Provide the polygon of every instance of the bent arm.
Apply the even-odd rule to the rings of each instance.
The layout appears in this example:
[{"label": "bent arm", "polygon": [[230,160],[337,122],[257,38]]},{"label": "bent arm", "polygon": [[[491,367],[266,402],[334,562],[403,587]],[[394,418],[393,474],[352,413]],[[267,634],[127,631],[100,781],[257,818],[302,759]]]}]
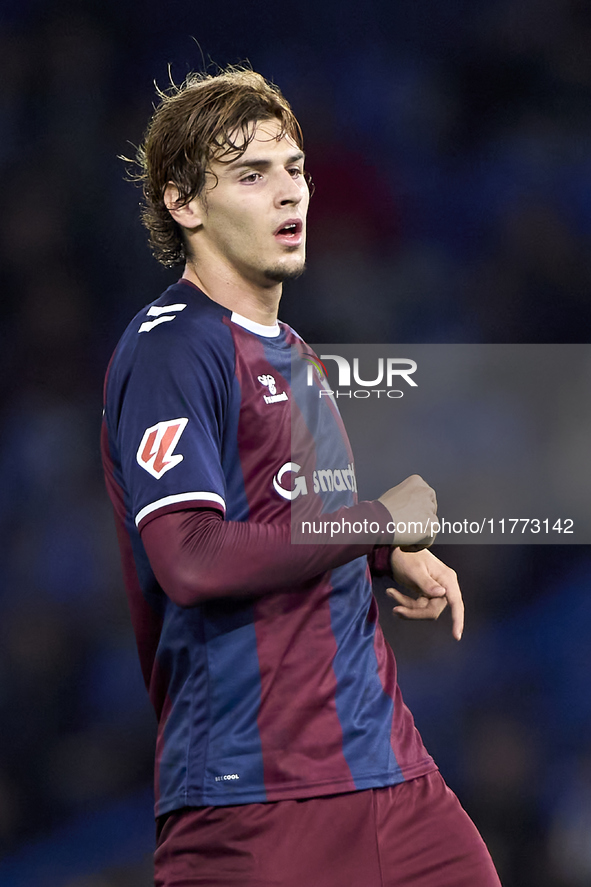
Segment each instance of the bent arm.
[{"label": "bent arm", "polygon": [[[141,537],[155,575],[161,587],[174,603],[183,607],[194,606],[215,598],[260,596],[273,591],[286,590],[303,584],[317,575],[372,552],[375,544],[292,544],[289,525],[282,525],[247,522],[225,521],[220,513],[209,509],[196,509],[163,514],[142,526]],[[384,520],[384,506],[378,502],[363,502],[349,508],[342,508],[337,514],[355,511],[355,519]]]}]

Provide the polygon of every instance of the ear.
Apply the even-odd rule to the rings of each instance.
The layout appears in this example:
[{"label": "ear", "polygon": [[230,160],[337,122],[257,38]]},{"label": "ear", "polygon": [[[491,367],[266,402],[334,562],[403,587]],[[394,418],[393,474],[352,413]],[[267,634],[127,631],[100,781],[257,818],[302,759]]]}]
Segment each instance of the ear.
[{"label": "ear", "polygon": [[179,192],[177,186],[170,181],[165,188],[164,197],[164,202],[173,219],[180,225],[185,228],[194,229],[202,224],[203,210],[201,203],[197,197],[188,203],[183,205],[178,206],[179,196]]}]

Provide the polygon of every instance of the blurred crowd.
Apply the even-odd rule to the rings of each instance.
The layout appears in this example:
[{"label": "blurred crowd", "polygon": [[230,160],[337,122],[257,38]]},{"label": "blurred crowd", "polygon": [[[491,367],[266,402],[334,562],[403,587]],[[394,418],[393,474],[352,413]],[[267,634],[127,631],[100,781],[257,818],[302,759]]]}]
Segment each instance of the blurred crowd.
[{"label": "blurred crowd", "polygon": [[[0,881],[11,887],[39,840],[50,860],[52,836],[142,793],[151,782],[155,724],[142,683],[123,592],[111,512],[102,483],[98,443],[104,371],[119,335],[130,318],[179,275],[161,270],[149,254],[139,220],[137,188],[126,179],[123,156],[132,156],[151,111],[155,79],[161,87],[212,61],[221,65],[246,60],[283,88],[304,128],[309,168],[316,186],[310,214],[309,271],[286,287],[282,315],[310,342],[587,342],[591,327],[591,6],[584,0],[380,0],[311,3],[280,10],[273,4],[158,2],[154,0],[0,0],[0,168],[3,204],[0,219],[0,397],[0,540],[3,569],[0,575],[0,839]],[[403,690],[431,752],[487,839],[506,887],[584,887],[591,882],[591,652],[590,552],[583,546],[466,546],[439,551],[461,575],[469,610],[465,640],[455,646],[447,625],[394,625],[380,590],[384,626],[397,655]],[[124,859],[109,859],[105,835],[105,858],[36,880],[36,887],[134,887],[149,883],[149,863],[139,843]]]}]

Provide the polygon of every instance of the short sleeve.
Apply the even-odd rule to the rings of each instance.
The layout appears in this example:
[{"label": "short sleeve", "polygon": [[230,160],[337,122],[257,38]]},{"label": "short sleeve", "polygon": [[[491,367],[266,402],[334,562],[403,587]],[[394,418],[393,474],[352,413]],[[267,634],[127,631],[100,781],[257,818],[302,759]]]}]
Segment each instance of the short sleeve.
[{"label": "short sleeve", "polygon": [[[121,470],[129,501],[129,509],[137,527],[160,514],[193,506],[211,507],[225,514],[226,494],[221,457],[224,429],[232,385],[234,357],[231,336],[224,324],[218,323],[213,330],[204,329],[200,336],[176,335],[172,325],[138,335],[128,375],[114,367],[114,378],[108,379],[119,402],[116,421],[117,450],[121,455]],[[107,405],[111,399],[107,388]]]}]

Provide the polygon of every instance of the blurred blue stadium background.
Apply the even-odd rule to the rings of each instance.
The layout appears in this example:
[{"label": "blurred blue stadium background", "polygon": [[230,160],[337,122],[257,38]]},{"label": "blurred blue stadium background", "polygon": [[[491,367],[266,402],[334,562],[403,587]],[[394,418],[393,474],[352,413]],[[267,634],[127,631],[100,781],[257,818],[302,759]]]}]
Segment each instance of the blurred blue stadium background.
[{"label": "blurred blue stadium background", "polygon": [[[0,0],[0,281],[1,285],[0,584],[0,883],[5,887],[139,887],[151,883],[151,778],[154,722],[141,681],[122,585],[109,503],[103,489],[98,450],[102,377],[117,338],[132,315],[177,276],[161,270],[150,256],[138,218],[139,196],[118,159],[140,141],[153,101],[153,81],[166,86],[169,66],[176,82],[211,59],[220,65],[246,60],[282,87],[302,122],[315,191],[310,218],[309,271],[285,290],[282,316],[310,342],[587,342],[591,328],[591,8],[587,0],[328,0],[287,7],[271,2],[160,0]],[[587,887],[591,882],[591,553],[582,546],[446,546],[442,554],[461,576],[468,608],[466,638],[456,646],[444,621],[434,625],[394,624],[384,605],[383,624],[398,656],[401,685],[429,748],[490,844],[505,887]]]}]

